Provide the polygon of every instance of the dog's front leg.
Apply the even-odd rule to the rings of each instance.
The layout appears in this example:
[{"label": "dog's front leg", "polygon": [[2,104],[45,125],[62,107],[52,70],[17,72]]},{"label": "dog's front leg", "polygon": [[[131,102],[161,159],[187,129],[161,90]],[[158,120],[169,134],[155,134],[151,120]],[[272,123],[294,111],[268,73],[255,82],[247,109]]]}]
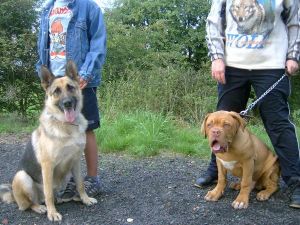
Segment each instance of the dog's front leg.
[{"label": "dog's front leg", "polygon": [[94,198],[89,198],[85,190],[83,180],[81,176],[81,172],[80,161],[78,160],[74,165],[73,169],[72,167],[72,172],[76,185],[77,190],[79,194],[81,200],[84,204],[89,206],[97,203],[97,200]]},{"label": "dog's front leg", "polygon": [[62,217],[60,213],[58,213],[55,207],[54,202],[53,183],[53,166],[51,162],[50,161],[46,161],[41,163],[42,170],[43,184],[44,193],[46,206],[47,208],[47,215],[49,220],[52,221],[61,221],[62,219]]},{"label": "dog's front leg", "polygon": [[243,172],[242,173],[241,183],[240,192],[236,199],[234,200],[232,204],[233,208],[238,209],[240,209],[247,208],[249,203],[249,196],[252,189],[253,176],[254,166],[254,160],[251,159],[244,162],[243,161],[242,168]]},{"label": "dog's front leg", "polygon": [[217,158],[218,176],[218,180],[217,185],[213,190],[209,191],[208,192],[205,197],[205,200],[210,201],[216,201],[223,195],[225,187],[226,187],[227,179],[227,171],[223,166]]}]

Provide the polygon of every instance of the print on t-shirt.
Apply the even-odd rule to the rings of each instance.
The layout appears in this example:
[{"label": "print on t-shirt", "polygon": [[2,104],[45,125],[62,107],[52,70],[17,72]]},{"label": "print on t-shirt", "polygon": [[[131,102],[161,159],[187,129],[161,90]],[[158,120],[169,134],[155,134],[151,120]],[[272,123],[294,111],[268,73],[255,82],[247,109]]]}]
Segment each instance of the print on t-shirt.
[{"label": "print on t-shirt", "polygon": [[51,59],[53,59],[57,57],[65,58],[65,48],[66,32],[64,32],[63,26],[60,19],[56,19],[51,25],[51,34],[50,34],[52,42],[51,42],[52,44],[50,53]]},{"label": "print on t-shirt", "polygon": [[55,8],[51,11],[50,18],[50,56],[51,60],[58,58],[65,59],[66,55],[66,39],[67,27],[71,17],[72,11],[66,6],[62,7],[59,7]]}]

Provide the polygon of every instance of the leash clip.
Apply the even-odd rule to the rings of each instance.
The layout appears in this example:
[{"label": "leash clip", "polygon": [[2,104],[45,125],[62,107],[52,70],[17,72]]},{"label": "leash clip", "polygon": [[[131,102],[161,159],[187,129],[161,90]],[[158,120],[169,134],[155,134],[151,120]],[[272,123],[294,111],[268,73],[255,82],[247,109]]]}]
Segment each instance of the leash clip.
[{"label": "leash clip", "polygon": [[248,113],[248,110],[244,110],[240,112],[239,115],[248,123],[250,119],[251,118],[254,116],[250,116]]}]

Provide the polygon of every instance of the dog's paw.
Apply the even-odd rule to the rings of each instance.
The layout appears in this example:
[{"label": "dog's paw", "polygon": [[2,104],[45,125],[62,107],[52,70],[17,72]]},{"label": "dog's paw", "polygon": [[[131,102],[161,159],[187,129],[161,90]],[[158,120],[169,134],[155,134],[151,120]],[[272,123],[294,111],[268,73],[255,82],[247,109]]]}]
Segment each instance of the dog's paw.
[{"label": "dog's paw", "polygon": [[93,205],[97,203],[97,200],[95,198],[91,198],[89,197],[82,200],[82,201],[85,205],[89,206]]},{"label": "dog's paw", "polygon": [[50,221],[61,221],[62,219],[62,215],[56,211],[50,212],[48,210],[48,212],[47,216]]},{"label": "dog's paw", "polygon": [[222,192],[218,192],[214,190],[210,191],[208,191],[208,192],[204,198],[206,201],[216,201],[222,196]]},{"label": "dog's paw", "polygon": [[41,205],[35,204],[37,205],[32,205],[31,208],[34,212],[36,212],[40,214],[43,214],[47,212],[47,209],[45,205]]},{"label": "dog's paw", "polygon": [[256,196],[257,200],[260,201],[264,201],[268,200],[271,194],[271,193],[266,190],[265,190],[258,192]]},{"label": "dog's paw", "polygon": [[232,203],[232,207],[235,209],[246,209],[248,207],[249,201],[248,199],[244,199],[239,197],[234,201]]}]

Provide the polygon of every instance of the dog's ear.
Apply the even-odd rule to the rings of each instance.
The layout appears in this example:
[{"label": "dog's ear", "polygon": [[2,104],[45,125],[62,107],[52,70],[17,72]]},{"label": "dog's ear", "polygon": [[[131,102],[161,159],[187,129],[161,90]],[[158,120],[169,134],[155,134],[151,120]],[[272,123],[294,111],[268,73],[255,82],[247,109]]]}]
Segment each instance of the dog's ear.
[{"label": "dog's ear", "polygon": [[201,128],[201,132],[204,136],[206,138],[207,137],[206,128],[205,130],[206,126],[206,122],[210,114],[210,113],[206,115],[202,123]]},{"label": "dog's ear", "polygon": [[75,82],[79,82],[79,78],[77,68],[75,64],[72,60],[69,60],[67,63],[66,68],[65,75],[71,78],[71,79],[77,81]]},{"label": "dog's ear", "polygon": [[41,77],[41,85],[46,92],[47,89],[51,84],[55,77],[48,69],[46,66],[43,65],[42,64],[40,73]]},{"label": "dog's ear", "polygon": [[229,113],[236,121],[237,119],[237,121],[242,129],[243,130],[244,130],[246,125],[246,121],[240,116],[241,115],[235,112],[231,111]]}]

